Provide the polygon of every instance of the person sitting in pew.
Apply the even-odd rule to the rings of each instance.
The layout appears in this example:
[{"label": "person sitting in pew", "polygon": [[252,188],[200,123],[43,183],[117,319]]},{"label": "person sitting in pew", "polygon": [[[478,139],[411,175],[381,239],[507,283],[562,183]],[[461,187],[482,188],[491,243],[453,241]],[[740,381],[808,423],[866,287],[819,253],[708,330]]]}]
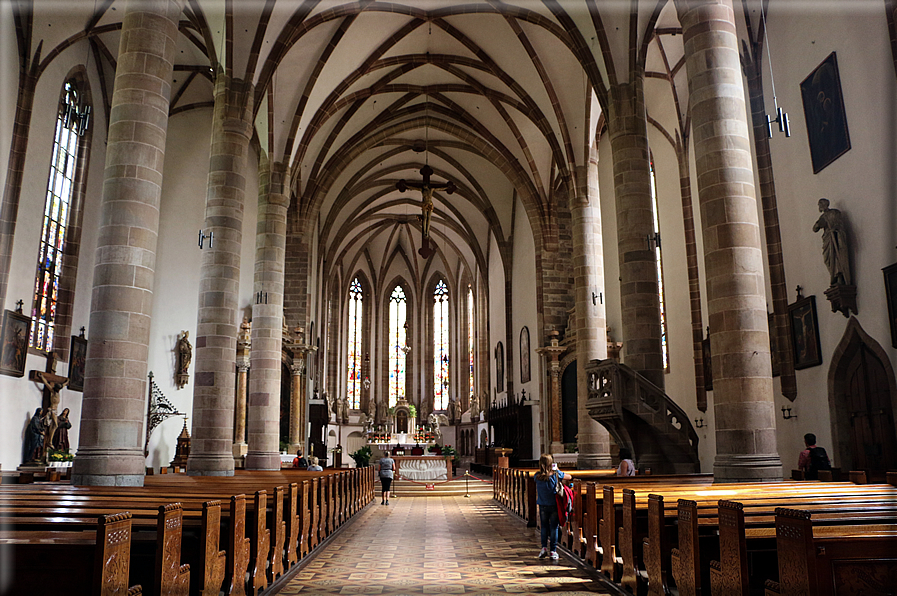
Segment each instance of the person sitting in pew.
[{"label": "person sitting in pew", "polygon": [[636,469],[630,449],[625,448],[621,448],[619,452],[620,463],[617,469],[616,476],[636,476]]},{"label": "person sitting in pew", "polygon": [[821,470],[831,470],[831,463],[826,451],[824,448],[816,446],[816,435],[812,433],[808,433],[803,436],[807,448],[801,452],[799,457],[798,468],[803,471],[805,480],[818,480],[818,472]]},{"label": "person sitting in pew", "polygon": [[308,463],[306,459],[302,453],[302,449],[297,449],[297,457],[293,461],[293,468],[303,469],[308,467]]},{"label": "person sitting in pew", "polygon": [[319,472],[324,470],[319,464],[319,458],[312,456],[310,459],[310,464],[307,468],[307,471],[315,471]]}]

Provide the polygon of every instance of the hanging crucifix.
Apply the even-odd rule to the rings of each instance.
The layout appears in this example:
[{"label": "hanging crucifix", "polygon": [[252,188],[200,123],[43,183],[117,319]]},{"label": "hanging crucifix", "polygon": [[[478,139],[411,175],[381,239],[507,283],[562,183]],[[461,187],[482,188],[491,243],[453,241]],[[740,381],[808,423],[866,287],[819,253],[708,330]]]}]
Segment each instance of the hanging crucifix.
[{"label": "hanging crucifix", "polygon": [[419,170],[423,180],[419,182],[409,182],[402,179],[395,186],[401,193],[410,188],[420,189],[422,195],[421,208],[423,213],[420,217],[422,226],[422,245],[418,252],[422,258],[427,259],[435,253],[435,245],[430,238],[430,225],[433,208],[432,194],[434,190],[445,189],[447,194],[452,194],[456,188],[452,180],[444,183],[431,183],[430,178],[434,172],[429,165],[425,165]]}]

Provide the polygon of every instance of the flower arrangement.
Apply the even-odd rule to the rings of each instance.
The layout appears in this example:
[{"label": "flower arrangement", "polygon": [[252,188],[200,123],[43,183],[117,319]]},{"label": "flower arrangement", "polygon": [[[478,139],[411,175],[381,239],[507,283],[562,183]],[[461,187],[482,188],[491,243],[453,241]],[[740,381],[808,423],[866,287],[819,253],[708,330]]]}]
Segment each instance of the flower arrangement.
[{"label": "flower arrangement", "polygon": [[48,461],[55,462],[68,462],[73,461],[74,457],[73,454],[69,453],[68,450],[63,451],[50,448],[48,450],[47,457]]},{"label": "flower arrangement", "polygon": [[459,454],[455,448],[447,444],[443,446],[442,445],[441,454],[445,456],[451,456],[454,460],[459,461]]}]

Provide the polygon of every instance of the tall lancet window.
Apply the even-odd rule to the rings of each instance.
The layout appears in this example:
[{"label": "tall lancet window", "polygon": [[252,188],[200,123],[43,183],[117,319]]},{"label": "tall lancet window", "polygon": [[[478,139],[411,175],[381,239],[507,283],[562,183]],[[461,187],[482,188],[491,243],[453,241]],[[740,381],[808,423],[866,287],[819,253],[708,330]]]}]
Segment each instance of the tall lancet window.
[{"label": "tall lancet window", "polygon": [[32,308],[32,328],[29,345],[44,352],[51,352],[54,346],[56,319],[62,269],[68,223],[74,191],[74,183],[78,162],[79,145],[88,125],[90,112],[74,80],[70,80],[65,83],[57,117],[44,213]]},{"label": "tall lancet window", "polygon": [[361,396],[362,359],[363,311],[363,291],[359,281],[356,277],[350,285],[348,300],[348,338],[347,361],[348,366],[347,377],[347,399],[350,409],[359,409]]},{"label": "tall lancet window", "polygon": [[434,335],[433,339],[434,345],[434,410],[444,410],[448,407],[449,399],[449,313],[448,290],[444,280],[440,280],[437,285],[434,294],[433,323]]},{"label": "tall lancet window", "polygon": [[474,295],[471,286],[468,286],[467,301],[467,319],[468,327],[467,331],[468,339],[468,354],[469,376],[469,393],[472,397],[475,392],[474,361],[475,335]]},{"label": "tall lancet window", "polygon": [[653,160],[650,163],[653,222],[655,237],[659,240],[654,245],[658,284],[658,292],[661,322],[661,339],[664,370],[669,372],[669,361],[668,342],[667,323],[665,309],[665,303],[663,279],[662,259],[659,224],[659,211],[657,198],[655,170]]},{"label": "tall lancet window", "polygon": [[402,287],[397,285],[390,296],[389,305],[389,406],[395,406],[398,399],[404,399],[406,388],[406,351],[407,347],[406,330],[406,297]]}]

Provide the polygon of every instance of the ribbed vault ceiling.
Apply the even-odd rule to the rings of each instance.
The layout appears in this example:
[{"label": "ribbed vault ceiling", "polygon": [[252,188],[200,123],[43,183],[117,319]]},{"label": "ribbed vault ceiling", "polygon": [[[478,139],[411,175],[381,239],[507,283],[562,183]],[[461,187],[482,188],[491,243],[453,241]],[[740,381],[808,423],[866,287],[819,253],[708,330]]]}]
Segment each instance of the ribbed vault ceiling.
[{"label": "ribbed vault ceiling", "polygon": [[[292,218],[320,229],[319,252],[329,266],[348,271],[364,258],[375,275],[398,257],[422,272],[434,266],[445,273],[484,270],[492,233],[501,247],[512,232],[512,217],[528,217],[538,249],[556,245],[555,222],[558,196],[567,196],[573,171],[592,157],[611,85],[625,81],[644,68],[650,120],[671,143],[687,126],[687,97],[681,37],[674,4],[665,0],[525,0],[463,4],[446,0],[419,0],[393,3],[280,0],[189,0],[182,15],[171,114],[213,105],[213,74],[223,67],[232,77],[253,82],[257,141],[269,161],[287,163],[293,176]],[[106,74],[102,94],[108,111],[121,19],[126,7],[122,0],[33,3],[33,37],[25,42],[32,56],[42,40],[44,57],[67,48],[87,34],[91,41],[91,56]],[[425,161],[435,170],[434,182],[454,181],[456,193],[435,192],[431,231],[437,247],[436,264],[417,263],[420,244],[420,191],[399,192],[394,185],[401,179],[418,180]],[[516,197],[524,207],[514,214]]]}]

